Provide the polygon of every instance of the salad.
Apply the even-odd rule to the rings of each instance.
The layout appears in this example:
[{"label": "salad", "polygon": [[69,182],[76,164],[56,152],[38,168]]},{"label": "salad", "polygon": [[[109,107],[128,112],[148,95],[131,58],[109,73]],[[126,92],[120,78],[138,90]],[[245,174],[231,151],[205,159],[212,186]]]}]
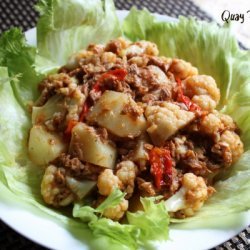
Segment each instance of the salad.
[{"label": "salad", "polygon": [[[250,73],[249,52],[240,50],[228,27],[220,27],[190,19],[182,18],[176,23],[158,22],[149,11],[132,9],[123,22],[119,24],[112,1],[46,1],[39,2],[37,8],[41,14],[37,27],[37,47],[28,45],[20,30],[12,29],[4,33],[0,39],[0,99],[2,111],[0,117],[1,130],[0,147],[0,187],[3,194],[9,189],[20,202],[28,202],[66,226],[75,227],[82,235],[91,233],[92,239],[103,239],[94,247],[102,249],[104,243],[111,248],[121,247],[135,249],[146,244],[149,240],[168,240],[169,223],[188,223],[192,228],[193,222],[202,222],[204,226],[209,219],[248,210],[250,205],[249,189],[250,185],[249,154],[249,87]],[[67,210],[59,208],[67,206]]]},{"label": "salad", "polygon": [[214,110],[220,99],[220,92],[213,78],[206,75],[198,75],[198,70],[189,63],[179,59],[174,59],[158,56],[159,51],[155,43],[144,41],[130,42],[122,38],[109,41],[106,45],[90,44],[86,50],[82,50],[70,57],[67,63],[54,74],[47,76],[39,85],[41,95],[32,107],[32,126],[29,136],[28,150],[31,161],[46,168],[41,185],[41,193],[45,202],[55,207],[65,206],[83,200],[87,197],[92,198],[92,207],[98,208],[116,188],[124,193],[124,197],[117,205],[103,209],[102,216],[114,220],[121,220],[129,209],[139,207],[140,197],[152,197],[163,196],[157,200],[167,200],[164,204],[172,217],[183,218],[191,216],[202,207],[204,203],[215,191],[213,187],[216,178],[222,171],[238,161],[243,152],[243,144],[238,134],[239,130],[232,117]]}]

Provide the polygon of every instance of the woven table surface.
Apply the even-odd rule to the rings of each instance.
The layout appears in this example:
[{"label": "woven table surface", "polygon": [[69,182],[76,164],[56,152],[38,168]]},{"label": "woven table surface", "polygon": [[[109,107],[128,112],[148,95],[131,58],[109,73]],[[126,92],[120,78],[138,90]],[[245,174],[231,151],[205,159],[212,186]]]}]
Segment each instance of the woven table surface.
[{"label": "woven table surface", "polygon": [[[190,1],[188,0],[132,0],[115,0],[116,8],[121,10],[124,9],[129,10],[132,6],[136,6],[141,9],[141,8],[146,7],[149,11],[174,17],[178,17],[179,15],[190,16],[195,16],[199,19],[209,21],[213,20],[208,14],[204,12]],[[25,31],[35,26],[38,16],[33,7],[37,0],[0,0],[0,33],[12,27],[21,27]],[[30,241],[17,233],[6,225],[0,220],[0,250],[7,250],[11,249],[24,250],[28,249],[30,250],[47,249]],[[213,249],[214,250],[230,250],[234,249],[243,250],[250,250],[250,226],[243,231],[228,241]]]}]

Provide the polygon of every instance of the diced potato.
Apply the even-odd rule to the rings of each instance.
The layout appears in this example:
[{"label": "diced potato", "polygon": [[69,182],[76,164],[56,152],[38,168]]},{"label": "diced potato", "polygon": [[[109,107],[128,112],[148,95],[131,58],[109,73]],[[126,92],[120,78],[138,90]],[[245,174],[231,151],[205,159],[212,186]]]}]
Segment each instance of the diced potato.
[{"label": "diced potato", "polygon": [[146,121],[143,115],[139,113],[140,108],[135,102],[130,95],[113,91],[106,91],[97,102],[92,109],[87,117],[88,122],[93,122],[105,128],[114,134],[120,137],[131,137],[131,138],[139,136],[146,128]]},{"label": "diced potato", "polygon": [[41,124],[48,120],[52,119],[54,114],[57,113],[67,112],[66,111],[62,101],[64,99],[60,96],[58,95],[54,95],[56,96],[51,97],[43,106],[39,107],[34,106],[32,109],[32,124]]},{"label": "diced potato", "polygon": [[75,156],[79,158],[80,160],[84,161],[100,166],[110,168],[114,168],[115,163],[116,159],[116,148],[110,144],[108,140],[101,139],[96,133],[93,127],[91,127],[83,123],[79,123],[72,129],[72,135],[70,145],[70,153]]},{"label": "diced potato", "polygon": [[28,147],[29,155],[31,160],[36,164],[41,165],[45,165],[47,164],[59,156],[61,153],[66,151],[66,144],[65,144],[60,136],[56,134],[47,131],[45,127],[40,125],[35,125],[31,128],[30,133]]}]

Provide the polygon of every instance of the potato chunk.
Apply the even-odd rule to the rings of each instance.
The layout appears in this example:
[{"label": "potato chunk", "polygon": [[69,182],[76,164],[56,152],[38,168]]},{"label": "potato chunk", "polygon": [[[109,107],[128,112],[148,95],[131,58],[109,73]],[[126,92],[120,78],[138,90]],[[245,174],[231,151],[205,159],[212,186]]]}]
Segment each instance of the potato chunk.
[{"label": "potato chunk", "polygon": [[105,91],[105,92],[94,106],[87,117],[88,122],[93,122],[105,128],[114,134],[120,137],[128,137],[133,138],[139,136],[146,128],[146,121],[143,115],[143,111],[134,101],[130,95],[113,91]]},{"label": "potato chunk", "polygon": [[181,110],[179,106],[169,102],[164,102],[159,105],[147,106],[145,113],[147,120],[148,124],[148,128],[147,130],[151,138],[155,145],[161,145],[171,136],[190,122],[195,118],[195,114],[192,112]]},{"label": "potato chunk", "polygon": [[52,118],[56,115],[54,114],[64,114],[66,111],[63,104],[63,99],[62,97],[58,95],[55,95],[49,99],[43,106],[38,106],[40,107],[33,106],[32,111],[32,124],[41,124],[49,120],[54,119]]},{"label": "potato chunk", "polygon": [[56,134],[47,131],[45,127],[40,125],[35,125],[31,128],[30,132],[28,149],[30,158],[35,164],[41,165],[45,165],[60,155],[61,153],[66,151],[66,145],[63,141],[61,137]]},{"label": "potato chunk", "polygon": [[116,148],[110,144],[108,140],[104,140],[97,135],[93,127],[91,127],[83,123],[79,123],[72,129],[72,136],[70,144],[70,148],[69,150],[71,154],[77,157],[81,160],[100,166],[109,168],[113,168],[115,164],[116,156]]}]

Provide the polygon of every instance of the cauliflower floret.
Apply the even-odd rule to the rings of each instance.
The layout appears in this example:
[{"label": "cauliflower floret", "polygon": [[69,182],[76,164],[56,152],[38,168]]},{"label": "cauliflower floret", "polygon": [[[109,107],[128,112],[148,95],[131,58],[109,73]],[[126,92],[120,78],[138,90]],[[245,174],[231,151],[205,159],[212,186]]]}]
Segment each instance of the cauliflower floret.
[{"label": "cauliflower floret", "polygon": [[178,212],[178,214],[182,214],[182,216],[186,217],[193,216],[195,212],[199,210],[203,205],[204,203],[214,191],[215,190],[211,187],[207,187],[207,186],[203,178],[201,177],[196,176],[192,173],[186,173],[183,177],[181,189],[174,195],[168,199],[165,203],[166,207],[169,212]]},{"label": "cauliflower floret", "polygon": [[198,210],[203,206],[204,202],[208,199],[209,195],[208,188],[203,178],[202,177],[198,177],[191,173],[188,173],[184,175],[182,183],[184,188],[187,190],[185,196],[187,206],[184,210],[184,212],[187,216],[191,216],[195,213],[194,212]]},{"label": "cauliflower floret", "polygon": [[90,51],[96,54],[99,54],[103,53],[103,52],[105,48],[105,46],[101,44],[89,44],[87,48],[87,51]]},{"label": "cauliflower floret", "polygon": [[54,83],[58,81],[64,81],[61,79],[65,78],[68,78],[67,81],[61,83],[56,90],[56,93],[60,94],[67,97],[70,96],[70,97],[73,96],[75,91],[76,91],[77,87],[77,82],[75,78],[69,78],[68,74],[67,77],[64,76],[64,73],[60,73],[53,76],[54,75],[50,76],[54,78],[53,81]]},{"label": "cauliflower floret", "polygon": [[147,66],[149,59],[147,56],[143,55],[141,56],[135,56],[131,58],[128,60],[128,64],[135,64],[139,67],[143,67]]},{"label": "cauliflower floret", "polygon": [[[79,86],[76,78],[75,78],[63,73],[58,74],[54,74],[47,77],[40,85],[40,87],[42,90],[41,96],[39,98],[36,103],[37,106],[40,106],[50,101],[54,101],[57,106],[57,110],[63,111],[67,113],[66,119],[67,123],[70,120],[78,120],[79,114],[81,111],[84,103],[86,99],[86,95],[81,91],[82,86]],[[50,127],[53,131],[53,120],[48,121],[47,127]]]},{"label": "cauliflower floret", "polygon": [[220,92],[215,81],[211,76],[203,75],[195,75],[189,77],[183,81],[183,86],[184,94],[188,96],[192,101],[198,105],[204,110],[211,111],[215,108],[218,103],[220,99]]},{"label": "cauliflower floret", "polygon": [[116,56],[117,55],[111,52],[104,52],[101,56],[101,62],[105,64],[108,63],[115,63],[117,58]]},{"label": "cauliflower floret", "polygon": [[169,69],[174,59],[168,57],[162,56],[160,56],[155,58],[158,60],[159,58],[161,62],[165,64]]},{"label": "cauliflower floret", "polygon": [[82,93],[81,89],[82,87],[77,85],[77,83],[75,79],[73,78],[71,78],[71,83],[67,86],[59,88],[56,92],[59,94],[66,96],[66,101],[67,113],[66,120],[67,122],[71,120],[77,120],[79,119],[79,115],[82,110],[83,105],[86,99],[86,95]]},{"label": "cauliflower floret", "polygon": [[41,82],[39,86],[40,90],[42,91],[40,96],[35,105],[37,106],[41,106],[45,104],[50,97],[56,94],[60,94],[67,97],[67,96],[71,96],[76,89],[77,87],[77,82],[76,78],[70,76],[64,73],[58,73],[60,74],[56,74],[50,75]]},{"label": "cauliflower floret", "polygon": [[128,207],[128,200],[123,199],[119,204],[114,207],[106,208],[103,213],[103,217],[104,215],[105,217],[113,220],[117,220],[117,221],[122,218],[125,212],[127,211]]},{"label": "cauliflower floret", "polygon": [[73,120],[76,121],[78,121],[79,117],[79,106],[75,104],[70,104],[72,105],[68,105],[67,110],[68,108],[68,112],[66,116],[66,121],[67,123]]},{"label": "cauliflower floret", "polygon": [[148,135],[143,134],[139,140],[138,140],[136,145],[134,149],[130,151],[128,155],[125,158],[134,162],[135,162],[138,167],[140,171],[142,171],[146,170],[146,168],[147,162],[149,158],[148,153],[146,146],[149,142],[150,144]]},{"label": "cauliflower floret", "polygon": [[72,93],[70,97],[66,99],[67,106],[66,104],[67,110],[66,121],[68,122],[72,120],[76,120],[77,121],[82,110],[83,105],[86,99],[86,95],[85,95],[81,92],[80,87],[77,87],[73,93]]},{"label": "cauliflower floret", "polygon": [[67,186],[64,179],[64,174],[58,168],[53,165],[49,165],[51,166],[48,166],[43,177],[41,185],[41,193],[43,197],[45,202],[56,207],[61,206],[66,206],[72,202],[73,202],[74,198],[74,196],[70,189]]},{"label": "cauliflower floret", "polygon": [[158,49],[155,43],[150,42],[146,41],[139,41],[134,43],[133,43],[128,46],[125,51],[126,56],[130,58],[130,57],[135,56],[141,55],[144,54],[153,56],[157,56],[159,53]]},{"label": "cauliflower floret", "polygon": [[70,57],[67,62],[65,66],[67,69],[72,70],[78,67],[81,60],[83,60],[92,58],[92,57],[94,53],[91,51],[81,50],[71,56]]},{"label": "cauliflower floret", "polygon": [[231,155],[232,159],[232,163],[236,162],[244,152],[243,144],[240,138],[235,132],[229,130],[225,130],[227,131],[223,132],[218,143],[214,145],[213,149],[214,148],[215,148],[223,150],[224,147],[229,148],[230,150]]},{"label": "cauliflower floret", "polygon": [[116,167],[118,170],[116,173],[117,177],[119,178],[123,185],[123,190],[127,193],[126,198],[128,198],[132,196],[134,189],[134,185],[137,169],[136,165],[131,161],[127,160],[128,161],[123,161],[119,163]]},{"label": "cauliflower floret", "polygon": [[86,180],[82,181],[79,181],[74,178],[70,176],[67,176],[64,168],[58,168],[53,165],[49,165],[46,169],[45,173],[42,180],[41,187],[41,193],[43,197],[45,202],[56,207],[61,206],[66,206],[75,200],[81,199],[96,185],[96,181],[90,181]]},{"label": "cauliflower floret", "polygon": [[185,79],[190,76],[197,75],[198,73],[198,72],[197,68],[193,67],[190,63],[185,61],[181,59],[173,59],[172,62],[171,67],[170,65],[169,71],[174,74],[175,77],[180,79],[181,80]]},{"label": "cauliflower floret", "polygon": [[148,128],[147,130],[151,138],[155,145],[162,145],[167,139],[189,123],[195,118],[195,113],[184,110],[181,110],[179,106],[169,102],[163,102],[158,105],[149,106],[146,108],[145,115],[147,120]]},{"label": "cauliflower floret", "polygon": [[174,152],[174,158],[175,156],[176,160],[178,160],[186,155],[189,149],[187,143],[187,137],[185,136],[175,136],[172,141],[174,144],[175,149]]},{"label": "cauliflower floret", "polygon": [[129,46],[130,42],[121,37],[118,38],[113,40],[112,40],[106,45],[105,50],[105,51],[112,52],[120,56],[123,56],[123,51]]},{"label": "cauliflower floret", "polygon": [[230,116],[223,114],[215,110],[213,112],[201,118],[200,123],[200,130],[205,133],[210,134],[215,134],[219,132],[219,131],[223,131],[228,129],[233,130],[237,127],[236,126],[233,120]]},{"label": "cauliflower floret", "polygon": [[110,169],[106,169],[98,176],[97,185],[98,189],[100,194],[106,196],[110,195],[114,189],[119,188],[119,190],[122,186],[122,183],[119,178],[115,175],[114,175],[112,170]]}]

